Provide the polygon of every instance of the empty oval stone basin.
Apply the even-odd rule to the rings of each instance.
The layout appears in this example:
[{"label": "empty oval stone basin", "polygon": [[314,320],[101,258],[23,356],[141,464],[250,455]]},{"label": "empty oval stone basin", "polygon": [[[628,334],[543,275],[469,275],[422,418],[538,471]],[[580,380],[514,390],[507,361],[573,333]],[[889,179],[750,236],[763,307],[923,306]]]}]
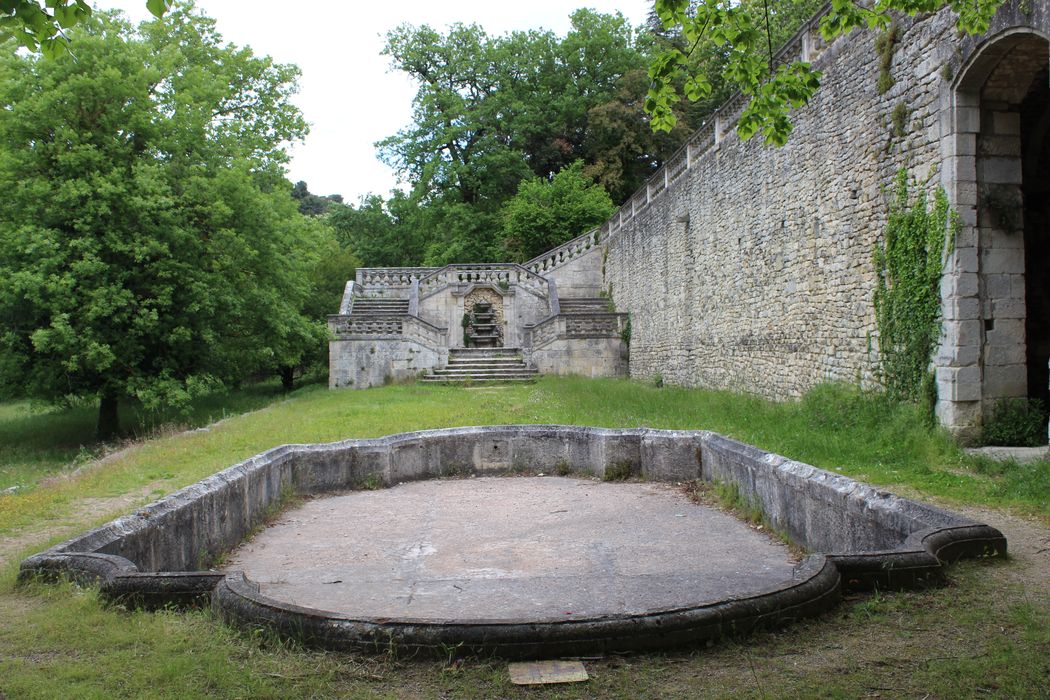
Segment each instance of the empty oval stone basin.
[{"label": "empty oval stone basin", "polygon": [[[963,517],[710,432],[519,425],[441,429],[325,444],[280,446],[241,462],[125,516],[22,561],[21,579],[64,576],[98,584],[103,598],[134,606],[209,605],[225,622],[251,629],[266,627],[281,636],[317,647],[438,654],[480,653],[522,658],[675,647],[785,624],[832,609],[844,589],[921,587],[941,582],[945,565],[959,558],[1005,554],[1008,545],[999,531]],[[692,481],[719,483],[761,513],[770,527],[810,553],[797,563],[780,542],[721,511],[691,504],[676,484]],[[520,477],[522,471],[561,473],[567,470],[586,478]],[[289,495],[305,500],[287,508]],[[626,483],[600,480],[630,476]]]},{"label": "empty oval stone basin", "polygon": [[265,596],[291,604],[365,619],[392,618],[437,621],[547,621],[645,613],[754,595],[791,579],[796,564],[786,546],[727,513],[691,502],[677,487],[659,483],[607,483],[575,478],[543,477],[489,477],[408,483],[381,490],[355,492],[310,500],[289,512],[230,555],[223,568],[243,572]]}]

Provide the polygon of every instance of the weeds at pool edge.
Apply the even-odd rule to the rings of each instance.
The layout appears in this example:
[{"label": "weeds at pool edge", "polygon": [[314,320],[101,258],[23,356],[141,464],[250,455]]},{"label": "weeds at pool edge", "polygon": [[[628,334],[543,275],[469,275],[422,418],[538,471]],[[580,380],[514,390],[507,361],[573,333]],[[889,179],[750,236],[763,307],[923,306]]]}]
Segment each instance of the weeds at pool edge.
[{"label": "weeds at pool edge", "polygon": [[772,538],[788,547],[792,557],[800,560],[810,553],[807,549],[791,539],[786,532],[775,527],[758,504],[742,495],[736,483],[708,482],[698,479],[682,483],[680,488],[690,501],[697,505],[715,506],[726,511],[767,534]]}]

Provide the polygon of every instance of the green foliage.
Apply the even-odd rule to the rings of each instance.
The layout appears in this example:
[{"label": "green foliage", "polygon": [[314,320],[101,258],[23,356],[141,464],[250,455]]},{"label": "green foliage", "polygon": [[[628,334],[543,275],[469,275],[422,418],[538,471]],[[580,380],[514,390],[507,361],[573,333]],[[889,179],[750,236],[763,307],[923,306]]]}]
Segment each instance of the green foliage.
[{"label": "green foliage", "polygon": [[629,315],[626,320],[623,328],[620,335],[622,342],[628,347],[630,346],[632,334],[631,318]]},{"label": "green foliage", "polygon": [[602,481],[609,482],[616,482],[625,481],[631,478],[633,468],[630,461],[624,460],[611,463],[605,467],[602,476]]},{"label": "green foliage", "polygon": [[[441,265],[452,262],[503,261],[542,252],[512,230],[508,246],[503,231],[509,216],[517,229],[527,224],[515,211],[503,211],[505,204],[516,196],[522,183],[548,181],[581,160],[583,176],[601,185],[618,202],[627,197],[659,166],[661,158],[673,152],[689,129],[687,125],[672,135],[655,135],[648,127],[642,104],[648,81],[643,72],[654,37],[634,31],[622,17],[581,10],[572,13],[570,30],[563,38],[542,30],[492,36],[476,25],[455,24],[442,33],[427,26],[402,25],[389,33],[385,50],[394,68],[405,72],[417,85],[412,124],[377,144],[381,157],[413,185],[399,206],[379,200],[373,207],[386,216],[370,218],[371,226],[359,226],[350,244],[366,265],[407,264],[405,250],[417,250],[420,258],[413,264]],[[558,234],[545,236],[555,245],[584,232],[585,228],[570,230],[566,221]],[[593,208],[590,193],[574,208]],[[535,237],[539,230],[534,224],[526,236]]]},{"label": "green foliage", "polygon": [[320,254],[324,233],[298,214],[280,167],[287,159],[280,144],[303,137],[307,125],[289,100],[299,71],[253,55],[250,49],[223,45],[212,21],[180,5],[162,22],[145,23],[137,32],[119,19],[98,13],[70,33],[77,43],[77,58],[6,55],[0,62],[0,155],[0,180],[6,193],[0,204],[0,335],[0,384],[7,392],[52,399],[75,395],[100,397],[100,434],[115,433],[118,399],[134,396],[148,408],[185,404],[193,396],[277,367],[298,363],[309,345],[323,341],[324,329],[300,313],[310,291],[307,273]]},{"label": "green foliage", "polygon": [[906,171],[902,170],[897,177],[891,202],[884,243],[877,248],[874,256],[877,278],[874,300],[879,339],[881,379],[890,397],[899,400],[917,401],[921,398],[923,381],[940,332],[940,282],[947,239],[949,247],[958,224],[942,188],[936,192],[932,208],[928,208],[925,192],[910,203]]},{"label": "green foliage", "polygon": [[354,251],[364,267],[416,266],[422,263],[425,242],[422,227],[416,225],[413,219],[418,210],[416,204],[401,192],[395,192],[391,199],[385,203],[381,196],[372,194],[361,198],[357,206],[334,206],[328,216],[328,222],[334,230],[336,238],[344,248]]},{"label": "green foliage", "polygon": [[339,194],[324,196],[316,195],[310,192],[305,181],[299,181],[293,186],[291,195],[298,203],[300,214],[312,216],[319,216],[328,212],[334,204],[343,204],[343,198]]},{"label": "green foliage", "polygon": [[877,35],[875,42],[875,47],[879,60],[879,75],[877,83],[877,92],[881,95],[888,91],[895,83],[891,70],[896,45],[899,40],[899,25],[894,19],[885,30]]},{"label": "green foliage", "polygon": [[995,445],[1035,447],[1047,444],[1047,408],[1041,400],[1021,398],[999,400],[991,416],[982,427],[980,442],[985,445]]},{"label": "green foliage", "polygon": [[890,123],[891,121],[891,133],[897,138],[904,138],[907,134],[907,120],[910,115],[910,111],[905,103],[902,101],[896,103],[891,114]]},{"label": "green foliage", "polygon": [[[55,58],[69,52],[69,38],[64,32],[87,20],[93,9],[85,0],[45,0],[42,6],[37,0],[0,0],[0,43],[12,38],[17,46],[40,52],[46,57]],[[172,7],[172,0],[146,0],[147,9],[157,18],[161,18]]]},{"label": "green foliage", "polygon": [[[705,99],[717,83],[710,71],[697,70],[688,61],[695,48],[708,44],[717,47],[724,59],[718,66],[717,78],[749,98],[736,129],[743,140],[761,132],[766,142],[783,146],[792,131],[789,111],[807,103],[820,86],[820,73],[798,58],[778,67],[774,65],[774,46],[779,46],[776,17],[782,4],[793,22],[783,22],[781,27],[798,26],[806,19],[790,12],[792,8],[807,8],[811,15],[820,5],[801,3],[774,3],[743,0],[655,0],[655,10],[665,29],[680,32],[685,44],[670,47],[653,57],[648,71],[652,82],[646,102],[653,130],[670,130],[678,122],[673,107],[683,94],[690,100]],[[956,14],[959,28],[972,35],[984,33],[1004,0],[877,0],[871,4],[853,0],[832,0],[829,10],[820,23],[821,34],[827,41],[858,28],[885,29],[892,27],[892,13],[932,13],[949,6]],[[880,66],[887,77],[892,57],[892,41],[885,41],[885,53],[880,53]],[[889,89],[891,79],[880,75],[879,90]]]},{"label": "green foliage", "polygon": [[388,34],[384,53],[391,57],[393,67],[405,72],[419,84],[412,125],[378,144],[383,158],[407,177],[420,192],[454,194],[456,201],[473,205],[498,202],[513,194],[519,182],[530,174],[545,178],[583,157],[589,109],[612,100],[624,74],[644,68],[645,58],[638,49],[633,31],[622,17],[580,9],[572,14],[570,32],[561,40],[549,31],[516,32],[498,37],[489,36],[477,25],[454,24],[444,35],[427,26],[402,25]]},{"label": "green foliage", "polygon": [[501,212],[503,246],[514,259],[520,262],[528,260],[604,222],[616,209],[607,192],[583,175],[583,161],[578,161],[547,180],[534,178],[522,181],[515,196],[506,202]]}]

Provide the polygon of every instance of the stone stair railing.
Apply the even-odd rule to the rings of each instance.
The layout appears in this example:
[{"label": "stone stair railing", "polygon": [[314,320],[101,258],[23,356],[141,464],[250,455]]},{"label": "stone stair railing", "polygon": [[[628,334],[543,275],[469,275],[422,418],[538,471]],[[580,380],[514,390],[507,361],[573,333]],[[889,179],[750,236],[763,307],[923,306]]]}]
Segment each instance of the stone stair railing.
[{"label": "stone stair railing", "polygon": [[340,305],[339,311],[339,315],[349,315],[351,312],[355,295],[357,288],[354,280],[351,280],[346,283]]},{"label": "stone stair railing", "polygon": [[421,278],[441,268],[425,267],[402,267],[397,268],[358,268],[356,272],[356,283],[359,289],[359,294],[363,296],[405,296],[413,280]]},{"label": "stone stair railing", "polygon": [[415,315],[410,314],[403,319],[402,334],[405,339],[414,341],[440,353],[448,344],[448,329],[435,326]]},{"label": "stone stair railing", "polygon": [[592,312],[575,314],[560,314],[546,318],[531,327],[526,326],[524,347],[535,351],[559,339],[594,338],[617,338],[622,336],[629,314],[614,312]]},{"label": "stone stair railing", "polygon": [[603,241],[608,234],[608,227],[596,227],[573,239],[524,263],[523,267],[538,275],[551,271],[578,258]]},{"label": "stone stair railing", "polygon": [[518,264],[510,263],[494,263],[492,264],[451,264],[430,273],[419,280],[420,298],[424,299],[437,293],[448,286],[466,286],[471,284],[486,283],[508,288],[512,283],[541,296],[547,296],[549,287],[548,280]]},{"label": "stone stair railing", "polygon": [[[729,131],[747,102],[747,97],[738,92],[733,95],[714,112],[703,125],[688,138],[686,143],[673,154],[648,180],[645,185],[633,194],[609,220],[600,227],[600,240],[616,232],[643,210],[691,168],[698,158],[717,147]],[[807,62],[813,62],[827,47],[819,32],[820,20],[830,11],[830,2],[820,10],[796,32],[775,55],[772,62],[774,66],[784,65],[797,59]]]}]

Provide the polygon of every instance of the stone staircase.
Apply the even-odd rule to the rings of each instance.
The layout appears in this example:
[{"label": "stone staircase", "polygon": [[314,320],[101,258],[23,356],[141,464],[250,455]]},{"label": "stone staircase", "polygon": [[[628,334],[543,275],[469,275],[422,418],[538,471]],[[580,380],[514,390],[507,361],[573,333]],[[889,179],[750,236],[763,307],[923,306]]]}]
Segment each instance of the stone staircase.
[{"label": "stone staircase", "polygon": [[446,367],[434,370],[422,378],[422,382],[513,382],[532,381],[538,374],[537,370],[530,368],[523,360],[520,350],[516,348],[451,348],[449,352],[449,359]]},{"label": "stone staircase", "polygon": [[355,317],[380,316],[391,316],[407,314],[409,305],[408,299],[359,297],[354,300],[351,313]]},{"label": "stone staircase", "polygon": [[612,306],[609,299],[598,297],[581,297],[571,298],[563,298],[559,300],[560,308],[560,312],[564,314],[591,313],[606,313],[612,311]]}]

